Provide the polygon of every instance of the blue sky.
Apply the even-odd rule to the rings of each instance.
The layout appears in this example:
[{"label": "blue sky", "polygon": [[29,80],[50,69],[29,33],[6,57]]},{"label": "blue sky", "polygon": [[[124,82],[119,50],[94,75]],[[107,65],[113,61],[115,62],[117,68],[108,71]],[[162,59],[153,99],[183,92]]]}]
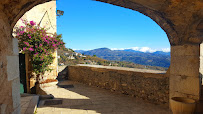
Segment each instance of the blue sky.
[{"label": "blue sky", "polygon": [[63,34],[63,38],[65,43],[66,43],[66,47],[74,49],[81,49],[86,50],[99,48],[104,47],[116,49],[122,49],[136,47],[142,48],[143,47],[147,48],[154,50],[159,50],[167,48],[171,48],[166,34],[153,20],[146,16],[138,12],[128,9],[117,6],[112,5],[105,3],[89,0],[57,0],[57,10],[64,10],[64,15],[57,18],[57,34]]}]

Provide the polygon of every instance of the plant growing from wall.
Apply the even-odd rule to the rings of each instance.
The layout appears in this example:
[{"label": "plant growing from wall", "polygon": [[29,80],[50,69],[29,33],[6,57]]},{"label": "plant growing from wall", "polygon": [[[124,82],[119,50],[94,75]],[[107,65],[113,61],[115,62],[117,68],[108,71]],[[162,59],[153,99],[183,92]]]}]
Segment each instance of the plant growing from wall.
[{"label": "plant growing from wall", "polygon": [[19,42],[19,48],[22,52],[23,53],[29,53],[30,58],[31,56],[32,66],[33,72],[37,75],[43,75],[46,71],[50,71],[53,70],[48,67],[48,66],[53,63],[54,58],[52,54],[54,50],[64,47],[64,43],[65,44],[62,39],[62,35],[52,34],[47,33],[47,31],[46,29],[41,27],[38,25],[33,21],[27,22],[29,21],[23,20],[22,21],[25,26],[16,27],[15,36],[18,40]]}]

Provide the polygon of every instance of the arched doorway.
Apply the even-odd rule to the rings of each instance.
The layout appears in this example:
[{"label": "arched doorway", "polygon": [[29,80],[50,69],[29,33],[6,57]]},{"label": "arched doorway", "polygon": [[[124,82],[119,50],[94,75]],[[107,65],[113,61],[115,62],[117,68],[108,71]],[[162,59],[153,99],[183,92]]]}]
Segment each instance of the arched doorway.
[{"label": "arched doorway", "polygon": [[[175,0],[168,1],[154,0],[125,0],[127,1],[119,0],[96,0],[99,1],[104,2],[120,6],[134,10],[138,11],[153,19],[167,33],[171,46],[171,52],[172,54],[170,72],[170,97],[177,96],[181,96],[193,98],[199,101],[200,95],[200,78],[199,74],[203,70],[198,68],[201,66],[200,61],[200,45],[203,40],[202,33],[203,27],[197,25],[201,25],[203,16],[202,11],[203,4],[201,0],[197,0],[192,2],[188,0],[187,1]],[[38,4],[39,4],[44,2],[48,0],[39,0],[35,1],[33,0],[23,1],[7,0],[9,1],[0,2],[0,32],[1,30],[0,38],[1,42],[0,49],[0,73],[1,78],[0,82],[3,88],[0,92],[1,98],[0,97],[1,110],[10,113],[19,113],[20,109],[20,96],[18,92],[19,78],[19,69],[15,66],[18,66],[18,55],[16,55],[16,41],[11,37],[12,30],[15,24],[24,13],[30,9]]]}]

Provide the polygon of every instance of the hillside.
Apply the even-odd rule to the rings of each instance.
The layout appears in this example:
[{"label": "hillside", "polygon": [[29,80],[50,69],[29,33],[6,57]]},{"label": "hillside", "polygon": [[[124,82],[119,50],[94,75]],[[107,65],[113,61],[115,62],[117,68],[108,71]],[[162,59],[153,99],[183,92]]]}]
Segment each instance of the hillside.
[{"label": "hillside", "polygon": [[102,58],[108,60],[121,61],[132,62],[136,64],[147,65],[154,66],[165,67],[169,67],[170,65],[170,54],[169,52],[167,53],[159,51],[152,53],[146,53],[138,51],[130,50],[131,49],[125,50],[111,50],[107,48],[98,48],[100,49],[96,49],[88,51],[84,51],[80,50],[83,54],[92,56],[95,55],[100,58]]},{"label": "hillside", "polygon": [[62,50],[58,50],[58,55],[59,55],[58,57],[59,65],[68,65],[85,64],[95,65],[112,66],[123,67],[134,68],[145,69],[162,70],[166,70],[167,68],[153,66],[149,66],[145,65],[136,64],[132,62],[121,61],[107,60],[100,58],[95,55],[83,55],[80,53],[78,53],[74,51],[71,49],[66,49]]}]

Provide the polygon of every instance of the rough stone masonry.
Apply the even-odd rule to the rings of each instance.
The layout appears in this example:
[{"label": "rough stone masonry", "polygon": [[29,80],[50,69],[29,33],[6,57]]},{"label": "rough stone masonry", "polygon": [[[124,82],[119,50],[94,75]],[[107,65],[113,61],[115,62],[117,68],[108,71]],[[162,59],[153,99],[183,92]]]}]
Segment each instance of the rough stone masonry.
[{"label": "rough stone masonry", "polygon": [[134,71],[122,70],[118,68],[117,69],[113,69],[105,67],[100,68],[88,66],[68,66],[67,76],[69,80],[77,81],[85,84],[94,86],[102,88],[131,96],[142,99],[155,104],[161,104],[168,105],[169,93],[169,78],[166,73],[161,74],[153,73],[142,72]]}]

